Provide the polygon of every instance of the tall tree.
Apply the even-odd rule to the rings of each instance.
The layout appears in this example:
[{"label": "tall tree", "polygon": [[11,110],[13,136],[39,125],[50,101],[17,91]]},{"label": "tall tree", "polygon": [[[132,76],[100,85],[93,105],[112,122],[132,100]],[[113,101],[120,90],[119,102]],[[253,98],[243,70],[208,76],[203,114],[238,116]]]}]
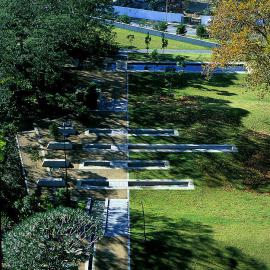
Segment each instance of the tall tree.
[{"label": "tall tree", "polygon": [[133,45],[133,44],[135,37],[133,34],[129,34],[128,36],[127,34],[127,38],[129,41],[131,46],[130,46],[132,49]]},{"label": "tall tree", "polygon": [[161,45],[163,52],[164,55],[164,50],[168,45],[168,40],[169,39],[165,38],[165,34],[163,33],[162,32],[162,37],[161,42],[162,40],[162,47]]},{"label": "tall tree", "polygon": [[27,270],[45,269],[43,270],[70,270],[78,269],[78,262],[86,260],[92,251],[92,243],[101,237],[102,231],[102,220],[98,217],[91,217],[82,210],[61,207],[44,213],[39,213],[32,216],[16,226],[4,236],[3,243],[3,248],[4,262],[6,269]]},{"label": "tall tree", "polygon": [[[0,83],[0,97],[5,96],[6,102],[10,101],[16,108],[16,113],[24,111],[24,117],[28,111],[30,113],[40,110],[46,106],[46,93],[54,93],[62,86],[65,65],[73,63],[75,59],[80,63],[86,59],[107,55],[113,47],[114,37],[110,26],[103,20],[111,14],[111,0],[105,0],[98,1],[92,0],[67,0],[61,1],[43,0],[39,1],[31,0],[0,0],[0,73],[3,79]],[[9,110],[9,105],[5,108]]]},{"label": "tall tree", "polygon": [[270,0],[243,0],[239,1],[231,0],[217,0],[215,4],[214,18],[210,27],[210,35],[220,41],[220,47],[214,50],[214,63],[218,63],[223,66],[232,61],[245,61],[250,74],[250,78],[249,82],[254,86],[259,86],[266,90],[270,90],[270,7]]},{"label": "tall tree", "polygon": [[152,39],[149,33],[150,32],[148,32],[145,38],[145,42],[147,53],[148,53],[150,45]]}]

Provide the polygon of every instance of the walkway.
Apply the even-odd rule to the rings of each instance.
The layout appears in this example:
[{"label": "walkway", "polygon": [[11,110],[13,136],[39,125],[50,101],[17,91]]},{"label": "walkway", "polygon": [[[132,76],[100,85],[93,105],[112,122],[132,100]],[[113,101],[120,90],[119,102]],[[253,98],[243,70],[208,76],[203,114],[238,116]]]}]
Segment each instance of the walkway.
[{"label": "walkway", "polygon": [[106,201],[106,208],[105,234],[101,241],[96,245],[95,256],[93,264],[93,270],[117,270],[128,270],[129,252],[129,203],[128,199],[112,199]]},{"label": "walkway", "polygon": [[[187,50],[169,49],[165,49],[164,52],[166,54],[182,53],[186,53],[203,54],[212,54],[212,50]],[[123,49],[119,52],[126,53],[147,53],[147,51],[146,49]],[[163,50],[161,49],[157,49],[158,53],[163,53]],[[150,49],[148,51],[150,53],[154,50]]]}]

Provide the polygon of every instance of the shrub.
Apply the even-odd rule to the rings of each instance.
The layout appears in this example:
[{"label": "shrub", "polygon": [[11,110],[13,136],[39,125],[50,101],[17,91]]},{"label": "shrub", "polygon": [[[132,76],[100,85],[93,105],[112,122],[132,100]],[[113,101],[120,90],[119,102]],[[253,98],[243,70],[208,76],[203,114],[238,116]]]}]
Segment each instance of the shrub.
[{"label": "shrub", "polygon": [[140,19],[138,23],[139,23],[139,26],[143,27],[147,26],[148,22],[148,21],[144,19]]},{"label": "shrub", "polygon": [[24,219],[29,216],[41,210],[39,206],[39,202],[36,196],[34,195],[27,195],[21,200],[17,200],[14,204],[15,208],[18,210],[20,219]]},{"label": "shrub", "polygon": [[187,31],[186,29],[186,25],[182,24],[178,25],[177,28],[176,33],[179,35],[185,35]]},{"label": "shrub", "polygon": [[119,16],[118,16],[117,20],[123,23],[130,24],[131,20],[131,18],[129,16],[125,15],[121,15]]},{"label": "shrub", "polygon": [[54,122],[50,124],[49,129],[49,134],[55,139],[57,139],[59,136],[60,135],[59,132],[57,123]]},{"label": "shrub", "polygon": [[159,59],[159,54],[157,50],[158,49],[156,49],[152,51],[150,55],[150,59],[153,61],[158,61]]},{"label": "shrub", "polygon": [[199,25],[196,30],[196,35],[201,38],[206,37],[208,37],[208,34],[206,29],[203,25]]},{"label": "shrub", "polygon": [[126,36],[128,37],[127,38],[130,43],[131,46],[129,47],[133,47],[133,43],[135,39],[135,35],[131,34],[130,34]]},{"label": "shrub", "polygon": [[169,25],[165,22],[159,22],[155,24],[154,25],[154,29],[158,30],[159,31],[165,32],[167,30],[168,26]]},{"label": "shrub", "polygon": [[3,240],[3,257],[7,269],[25,270],[26,269],[48,269],[69,270],[78,269],[78,261],[85,261],[89,256],[92,251],[92,241],[98,240],[102,234],[102,216],[98,217],[90,216],[82,210],[61,207],[44,213],[38,213],[26,219],[11,229],[5,236]]}]

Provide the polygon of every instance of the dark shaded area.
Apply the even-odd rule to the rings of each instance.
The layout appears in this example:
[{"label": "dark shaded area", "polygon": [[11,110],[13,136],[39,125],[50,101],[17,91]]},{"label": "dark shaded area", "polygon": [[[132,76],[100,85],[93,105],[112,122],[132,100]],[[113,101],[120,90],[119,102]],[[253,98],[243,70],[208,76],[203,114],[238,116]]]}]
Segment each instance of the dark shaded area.
[{"label": "dark shaded area", "polygon": [[[155,138],[151,137],[137,137],[131,142],[156,143],[192,143],[235,144],[240,152],[234,154],[208,153],[191,153],[183,155],[153,154],[132,154],[132,158],[168,159],[173,166],[170,171],[172,175],[178,178],[183,176],[198,179],[204,184],[211,186],[222,186],[231,185],[238,188],[247,188],[259,191],[269,191],[270,179],[269,175],[270,161],[270,137],[247,129],[242,125],[242,119],[250,113],[242,108],[231,107],[230,101],[222,99],[223,96],[237,95],[224,90],[229,86],[234,84],[236,79],[234,74],[215,75],[208,83],[196,74],[138,74],[130,76],[130,89],[129,102],[131,127],[144,128],[169,128],[180,130],[180,137]],[[203,91],[214,91],[221,96],[219,99],[205,96],[181,96],[175,94],[175,89],[185,90],[185,86],[191,86]],[[220,90],[211,89],[211,86],[220,87]],[[210,90],[203,85],[210,85]]]},{"label": "dark shaded area", "polygon": [[[127,243],[124,239],[125,238],[114,238],[112,237],[108,238],[104,237],[98,244],[101,248],[97,248],[95,255],[95,267],[99,269],[114,270],[124,270],[128,269],[127,261],[126,258],[122,258],[118,256],[117,257],[117,252],[123,252],[122,248],[126,249]],[[112,250],[112,246],[114,246],[115,250]],[[127,252],[127,250],[124,251]]]},{"label": "dark shaded area", "polygon": [[[181,60],[184,62],[186,61],[190,62],[197,61],[202,61],[200,57],[198,56],[196,61],[191,58],[190,60],[191,56],[185,56],[187,55],[180,56],[180,57],[173,54],[162,53],[158,53],[158,55],[154,57],[153,57],[151,53],[148,54],[144,53],[129,53],[129,60],[140,61],[149,61],[153,62],[166,61],[171,61],[175,62]],[[128,49],[135,49],[137,48],[133,46],[129,46]]]},{"label": "dark shaded area", "polygon": [[[175,221],[163,216],[153,216],[147,213],[146,218],[146,241],[144,241],[143,230],[143,225],[142,214],[138,211],[132,209],[132,227],[136,229],[136,233],[132,232],[131,251],[132,257],[132,269],[138,270],[149,269],[161,270],[168,269],[183,269],[187,270],[196,268],[203,269],[220,269],[229,270],[238,269],[261,270],[268,270],[267,266],[262,262],[244,253],[238,248],[230,246],[224,246],[214,239],[213,231],[211,227],[198,222],[196,223],[186,219],[179,219]],[[138,234],[137,230],[141,231]]]}]

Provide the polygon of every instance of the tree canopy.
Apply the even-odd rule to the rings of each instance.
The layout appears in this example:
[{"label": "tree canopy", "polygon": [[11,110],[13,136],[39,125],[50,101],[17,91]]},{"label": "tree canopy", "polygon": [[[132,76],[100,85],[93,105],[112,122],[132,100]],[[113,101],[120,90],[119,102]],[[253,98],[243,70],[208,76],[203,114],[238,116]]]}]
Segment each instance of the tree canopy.
[{"label": "tree canopy", "polygon": [[37,113],[45,107],[48,102],[46,98],[46,94],[54,94],[62,90],[63,86],[65,67],[76,62],[80,64],[85,60],[93,61],[93,59],[105,56],[114,50],[114,35],[111,30],[111,26],[106,23],[104,19],[110,16],[112,9],[110,0],[67,0],[61,1],[43,0],[39,1],[31,0],[0,0],[0,72],[1,76],[0,87],[0,108],[5,120],[9,122],[10,118],[18,118],[23,111],[25,117],[27,113]]},{"label": "tree canopy", "polygon": [[97,240],[102,235],[102,220],[98,217],[91,217],[82,210],[61,207],[44,213],[39,213],[32,216],[16,226],[4,236],[3,245],[4,264],[7,269],[25,270],[26,269],[30,270],[43,269],[57,270],[78,269],[78,262],[86,260],[92,251],[92,247],[91,243]]},{"label": "tree canopy", "polygon": [[220,42],[221,46],[214,51],[214,62],[222,65],[226,65],[232,61],[246,62],[248,70],[250,71],[250,83],[254,86],[259,86],[267,90],[270,90],[270,6],[270,0],[243,0],[239,1],[231,0],[218,0],[215,4],[214,16],[209,30],[212,37],[217,38]]}]

